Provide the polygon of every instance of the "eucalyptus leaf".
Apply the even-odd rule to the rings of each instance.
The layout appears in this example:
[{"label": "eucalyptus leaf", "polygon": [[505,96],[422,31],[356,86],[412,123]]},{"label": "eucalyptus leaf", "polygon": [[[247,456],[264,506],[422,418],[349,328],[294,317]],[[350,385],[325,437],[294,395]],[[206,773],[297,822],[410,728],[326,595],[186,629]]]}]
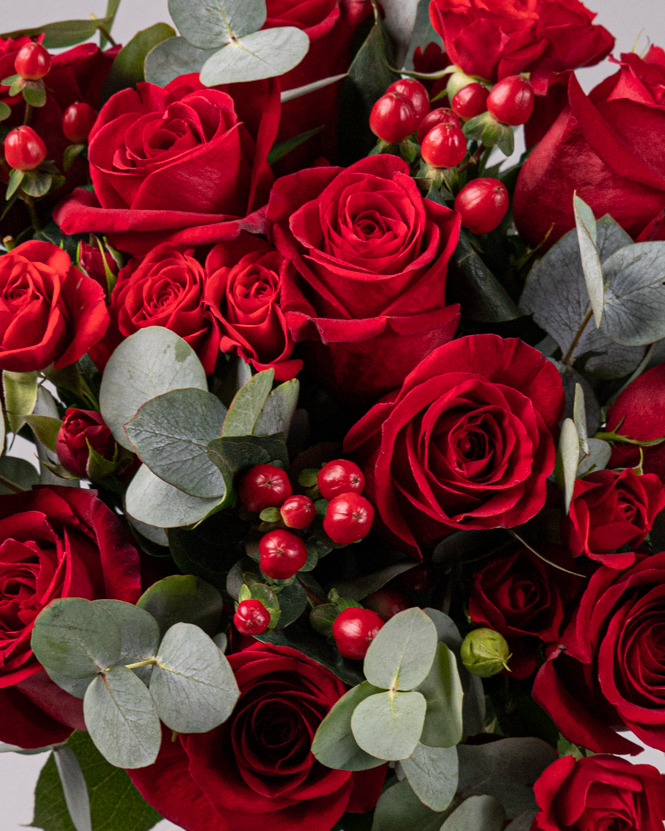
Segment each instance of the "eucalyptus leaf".
[{"label": "eucalyptus leaf", "polygon": [[91,674],[84,678],[72,678],[45,667],[44,669],[49,678],[63,690],[73,696],[82,700],[85,696],[85,692],[96,676]]},{"label": "eucalyptus leaf", "polygon": [[529,831],[532,827],[533,821],[538,811],[534,809],[532,809],[522,813],[517,817],[507,826],[506,831]]},{"label": "eucalyptus leaf", "polygon": [[134,36],[120,51],[116,56],[102,88],[101,99],[103,103],[118,91],[129,87],[135,87],[137,83],[145,80],[144,64],[147,56],[158,44],[175,37],[175,30],[167,24],[160,22],[138,32]]},{"label": "eucalyptus leaf", "polygon": [[142,465],[132,479],[125,495],[126,511],[135,519],[146,524],[160,528],[182,527],[194,524],[205,518],[221,504],[220,498],[202,499],[186,494],[153,474],[146,465]]},{"label": "eucalyptus leaf", "polygon": [[401,67],[405,62],[411,42],[416,21],[418,6],[418,0],[383,0],[381,6],[385,14],[384,23],[387,32],[393,42],[395,49],[395,66]]},{"label": "eucalyptus leaf", "polygon": [[283,91],[280,96],[282,104],[317,91],[340,81],[347,77],[347,73],[332,76],[298,87]]},{"label": "eucalyptus leaf", "polygon": [[[194,351],[182,338],[164,327],[147,327],[130,336],[121,343],[110,357],[103,375],[100,391],[100,407],[103,418],[117,442],[127,449],[134,450],[124,431],[124,425],[128,423],[144,403],[171,390],[186,388],[196,388],[207,392],[207,383],[204,369]],[[144,520],[153,525],[161,524]]]},{"label": "eucalyptus leaf", "polygon": [[580,446],[578,433],[574,422],[567,418],[562,425],[559,445],[563,482],[565,512],[568,513],[573,496],[574,489],[580,457]]},{"label": "eucalyptus leaf", "polygon": [[[122,601],[110,599],[101,599],[93,602],[100,606],[113,617],[121,632],[121,653],[119,662],[125,665],[136,663],[153,658],[157,651],[160,639],[160,629],[157,621],[146,609]],[[145,683],[149,683],[152,668],[148,665],[131,670]]]},{"label": "eucalyptus leaf", "polygon": [[169,0],[168,4],[169,12],[182,36],[197,48],[204,49],[218,48],[228,43],[234,38],[240,38],[258,31],[266,23],[267,13],[265,0],[202,0]]},{"label": "eucalyptus leaf", "polygon": [[586,417],[585,396],[581,385],[577,382],[575,389],[573,411],[573,420],[577,430],[580,450],[583,455],[589,456],[588,431]]},{"label": "eucalyptus leaf", "polygon": [[267,437],[251,436],[232,436],[215,439],[208,444],[208,456],[222,472],[229,482],[235,473],[258,464],[279,462],[284,466],[288,465],[288,452],[282,433]]},{"label": "eucalyptus leaf", "polygon": [[[430,42],[437,42],[437,34],[432,25],[429,13],[429,0],[418,0],[416,14],[411,39],[404,62],[407,69],[413,69],[413,56],[416,48],[420,47],[423,52]],[[486,173],[483,175],[490,175]]]},{"label": "eucalyptus leaf", "polygon": [[70,817],[77,831],[92,831],[92,825],[89,794],[80,764],[75,754],[71,748],[65,746],[54,750],[54,760],[62,784],[65,801]]},{"label": "eucalyptus leaf", "polygon": [[450,805],[456,793],[458,782],[458,762],[457,749],[453,747],[429,747],[419,743],[410,757],[401,761],[401,765],[412,788],[420,800],[435,811],[443,811]]},{"label": "eucalyptus leaf", "polygon": [[281,433],[288,437],[290,425],[297,407],[299,392],[299,382],[296,378],[281,384],[270,393],[260,413],[254,428],[254,435],[265,436]]},{"label": "eucalyptus leaf", "polygon": [[464,696],[455,655],[445,643],[439,643],[434,661],[427,677],[418,687],[418,691],[424,695],[427,702],[427,710],[421,740],[427,746],[446,748],[457,745],[462,740],[463,728],[462,709]]},{"label": "eucalyptus leaf", "polygon": [[387,691],[370,696],[356,706],[351,718],[351,724],[354,738],[363,751],[379,759],[390,760],[406,759],[413,753],[421,735],[427,706],[424,696],[418,692],[397,692]]},{"label": "eucalyptus leaf", "polygon": [[164,87],[176,78],[183,74],[198,73],[206,62],[217,50],[201,50],[192,45],[183,37],[176,36],[165,40],[154,47],[146,56],[144,62],[145,81]]},{"label": "eucalyptus leaf", "polygon": [[170,575],[156,582],[145,591],[137,603],[139,610],[153,618],[162,636],[176,623],[194,624],[209,634],[218,633],[223,607],[223,599],[218,589],[201,579],[191,575]]},{"label": "eucalyptus leaf", "polygon": [[594,314],[596,328],[600,327],[603,313],[604,297],[604,284],[603,271],[596,244],[597,231],[595,218],[592,210],[582,199],[575,194],[573,198],[573,206],[581,258],[581,262],[591,306]]},{"label": "eucalyptus leaf", "polygon": [[151,693],[142,681],[130,670],[122,666],[114,666],[102,676],[95,678],[86,692],[83,704],[86,727],[97,748],[111,764],[126,769],[134,769],[150,765],[155,761],[159,752],[162,736],[159,718]]},{"label": "eucalyptus leaf", "polygon": [[206,86],[214,86],[222,84],[253,81],[282,75],[294,68],[302,61],[309,49],[309,39],[305,32],[295,27],[278,27],[258,31],[230,42],[207,60],[200,73],[200,81]]},{"label": "eucalyptus leaf", "polygon": [[410,608],[392,617],[381,629],[370,645],[364,660],[364,670],[367,680],[374,685],[384,689],[411,690],[423,681],[429,673],[437,651],[437,634],[435,624],[420,608]]},{"label": "eucalyptus leaf", "polygon": [[440,831],[501,831],[505,828],[506,814],[500,802],[490,795],[478,795],[465,800],[446,820],[441,827]]},{"label": "eucalyptus leaf", "polygon": [[600,439],[592,438],[588,440],[589,450],[589,455],[582,459],[578,468],[578,476],[583,476],[591,472],[605,469],[609,463],[612,452],[612,446],[607,442]]},{"label": "eucalyptus leaf", "polygon": [[177,623],[168,630],[161,643],[150,684],[150,690],[161,719],[170,729],[184,733],[201,733],[210,731],[226,720],[230,715],[240,694],[233,671],[228,661],[209,636],[196,626],[188,623]]},{"label": "eucalyptus leaf", "polygon": [[437,814],[422,802],[414,792],[408,780],[404,779],[384,790],[376,806],[371,831],[417,831],[423,831],[430,828],[430,824],[437,819]]},{"label": "eucalyptus leaf", "polygon": [[251,378],[245,385],[240,388],[234,397],[228,410],[222,429],[221,437],[234,437],[249,436],[253,434],[263,408],[270,394],[274,377],[274,370],[270,369],[259,373]]}]

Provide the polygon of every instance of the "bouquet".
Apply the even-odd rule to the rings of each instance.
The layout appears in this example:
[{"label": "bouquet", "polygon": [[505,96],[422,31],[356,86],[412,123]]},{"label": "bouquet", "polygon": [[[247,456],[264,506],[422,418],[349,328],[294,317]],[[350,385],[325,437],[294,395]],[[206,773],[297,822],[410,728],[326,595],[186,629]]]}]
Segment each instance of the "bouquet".
[{"label": "bouquet", "polygon": [[[119,0],[110,0],[106,17],[39,25],[0,38],[3,209],[0,266],[0,442],[0,736],[2,752],[50,753],[36,788],[33,826],[49,831],[146,831],[164,817],[187,831],[599,831],[663,831],[665,778],[655,767],[630,761],[643,747],[665,748],[665,51],[612,55],[614,40],[579,0],[216,0],[169,0],[172,23],[157,22],[121,46],[111,36]],[[587,95],[574,72],[609,57],[606,79]],[[17,439],[29,441],[35,452],[17,456]],[[527,150],[514,160],[517,131]]]}]

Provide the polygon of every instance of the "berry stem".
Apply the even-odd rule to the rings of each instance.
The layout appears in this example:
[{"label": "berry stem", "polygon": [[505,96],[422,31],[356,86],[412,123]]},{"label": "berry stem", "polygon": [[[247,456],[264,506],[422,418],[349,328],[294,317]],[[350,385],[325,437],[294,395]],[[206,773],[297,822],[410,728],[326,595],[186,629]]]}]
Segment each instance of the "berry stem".
[{"label": "berry stem", "polygon": [[32,227],[36,231],[40,231],[42,227],[36,208],[34,200],[30,195],[26,194],[24,200],[28,208],[29,213]]},{"label": "berry stem", "polygon": [[26,102],[23,122],[23,126],[27,126],[30,121],[32,116],[33,108],[30,104]]},{"label": "berry stem", "polygon": [[468,161],[458,167],[457,170],[458,173],[463,171],[479,163],[481,157],[483,153],[486,149],[482,143],[470,157]]}]

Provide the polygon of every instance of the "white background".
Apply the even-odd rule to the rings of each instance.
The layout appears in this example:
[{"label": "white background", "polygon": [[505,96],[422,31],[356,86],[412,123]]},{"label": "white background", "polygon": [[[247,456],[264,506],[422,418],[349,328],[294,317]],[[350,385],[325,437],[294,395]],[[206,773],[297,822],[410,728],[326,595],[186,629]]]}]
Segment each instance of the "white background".
[{"label": "white background", "polygon": [[[598,11],[597,22],[605,26],[617,38],[616,57],[623,51],[630,51],[638,40],[637,52],[642,52],[649,42],[665,47],[665,0],[632,0],[628,3],[618,0],[598,0],[590,6]],[[31,822],[34,784],[47,755],[27,756],[13,754],[0,754],[0,830],[5,831],[16,831]],[[62,19],[81,19],[93,13],[102,18],[106,7],[106,0],[12,0],[0,0],[0,30],[9,31]],[[119,42],[126,42],[137,31],[160,21],[170,22],[166,0],[122,0],[113,31],[114,38]],[[587,91],[614,70],[612,66],[605,63],[599,66],[579,71],[579,78]],[[665,771],[665,755],[649,749],[639,760],[658,765]],[[164,820],[155,827],[155,831],[172,831],[178,827]]]}]

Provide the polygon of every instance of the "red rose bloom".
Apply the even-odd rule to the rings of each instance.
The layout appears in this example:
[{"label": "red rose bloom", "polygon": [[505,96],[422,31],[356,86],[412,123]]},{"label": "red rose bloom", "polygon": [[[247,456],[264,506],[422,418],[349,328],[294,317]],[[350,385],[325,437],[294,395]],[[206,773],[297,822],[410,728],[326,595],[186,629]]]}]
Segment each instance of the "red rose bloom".
[{"label": "red rose bloom", "polygon": [[574,618],[536,677],[532,696],[549,715],[566,738],[595,752],[625,754],[637,754],[643,749],[615,730],[632,730],[644,743],[665,751],[665,552],[649,556],[638,555],[637,563],[623,572],[601,565],[589,580]]},{"label": "red rose bloom", "polygon": [[337,700],[345,693],[345,685],[328,670],[296,650],[286,647],[257,644],[229,657],[240,691],[240,698],[229,720],[209,733],[180,736],[174,744],[166,734],[156,764],[128,772],[144,798],[166,818],[190,831],[292,831],[303,827],[311,831],[329,831],[345,811],[366,812],[375,806],[385,777],[386,765],[359,774],[325,768],[310,752],[315,730]]},{"label": "red rose bloom", "polygon": [[53,215],[65,234],[94,231],[106,234],[115,246],[134,254],[144,254],[163,241],[195,246],[235,238],[243,228],[260,231],[263,219],[255,212],[265,203],[273,178],[266,158],[275,138],[279,119],[279,89],[276,79],[209,89],[202,86],[195,75],[182,75],[163,89],[147,82],[115,94],[103,107],[91,133],[89,149],[90,171],[96,194],[79,189]]},{"label": "red rose bloom", "polygon": [[454,211],[422,198],[404,161],[388,154],[365,158],[344,170],[330,167],[305,170],[276,181],[268,208],[274,242],[281,253],[293,263],[298,274],[285,273],[281,305],[294,341],[307,341],[306,360],[323,385],[336,396],[356,400],[374,400],[398,385],[426,354],[453,338],[459,317],[458,306],[445,307],[445,280],[448,261],[458,241],[460,218]]},{"label": "red rose bloom", "polygon": [[119,448],[109,429],[99,412],[82,410],[77,408],[68,408],[56,440],[56,450],[59,460],[65,468],[76,476],[83,478],[87,477],[87,467],[91,448],[99,455],[110,462],[116,458],[119,452]]},{"label": "red rose bloom", "polygon": [[552,363],[522,341],[488,334],[464,337],[435,350],[408,375],[401,388],[383,399],[349,432],[344,443],[345,453],[354,453],[364,466],[366,487],[389,531],[409,550],[418,552],[421,545],[429,548],[453,529],[483,529],[521,525],[540,511],[546,499],[546,479],[555,466],[553,434],[563,413],[564,398],[561,378]]},{"label": "red rose bloom", "polygon": [[623,546],[638,547],[645,539],[651,529],[656,516],[665,506],[665,490],[658,477],[652,474],[637,476],[631,468],[622,471],[604,470],[593,472],[584,478],[576,480],[569,515],[562,520],[562,534],[573,556],[586,555],[613,568],[624,568],[633,564],[637,556],[633,553],[613,553]]},{"label": "red rose bloom", "polygon": [[665,814],[665,779],[655,767],[642,764],[638,765],[614,756],[597,755],[576,760],[571,756],[561,758],[545,769],[533,787],[540,811],[536,816],[532,828],[536,831],[597,831],[615,829],[623,831],[662,831]]},{"label": "red rose bloom", "polygon": [[[512,676],[519,679],[528,677],[536,668],[539,642],[550,643],[557,639],[564,623],[566,608],[581,587],[581,579],[552,566],[526,548],[520,548],[511,554],[497,558],[475,573],[469,603],[469,615],[475,623],[483,624],[503,635],[509,643],[512,654],[509,664]],[[574,563],[567,553],[556,546],[540,546],[541,552],[548,560],[570,571],[574,569]]]},{"label": "red rose bloom", "polygon": [[574,76],[569,80],[567,106],[531,154],[520,171],[514,198],[514,216],[520,234],[529,245],[539,245],[551,230],[546,244],[548,248],[574,226],[573,195],[575,191],[592,209],[597,217],[609,213],[634,238],[649,240],[665,238],[665,167],[660,149],[665,130],[665,51],[652,46],[644,60],[633,54],[622,54],[621,70],[601,83],[587,97]]},{"label": "red rose bloom", "polygon": [[140,594],[139,556],[126,529],[112,511],[92,491],[66,487],[37,487],[28,493],[0,497],[0,705],[3,715],[0,725],[0,740],[23,747],[33,748],[64,741],[74,728],[83,729],[82,702],[66,693],[50,681],[32,653],[30,642],[34,621],[44,607],[54,599],[63,597],[110,598],[135,603]]},{"label": "red rose bloom", "polygon": [[41,370],[54,363],[57,370],[80,359],[104,335],[110,320],[104,302],[104,293],[98,283],[82,274],[71,262],[68,254],[52,243],[29,240],[0,257],[0,368],[18,372]]},{"label": "red rose bloom", "polygon": [[243,234],[236,240],[214,246],[206,261],[207,282],[205,296],[208,312],[217,322],[221,333],[220,348],[224,353],[235,349],[244,360],[252,364],[257,371],[274,368],[276,380],[283,381],[292,379],[302,366],[302,361],[290,358],[293,345],[280,304],[280,292],[285,273],[294,269],[272,245],[255,236]]}]

